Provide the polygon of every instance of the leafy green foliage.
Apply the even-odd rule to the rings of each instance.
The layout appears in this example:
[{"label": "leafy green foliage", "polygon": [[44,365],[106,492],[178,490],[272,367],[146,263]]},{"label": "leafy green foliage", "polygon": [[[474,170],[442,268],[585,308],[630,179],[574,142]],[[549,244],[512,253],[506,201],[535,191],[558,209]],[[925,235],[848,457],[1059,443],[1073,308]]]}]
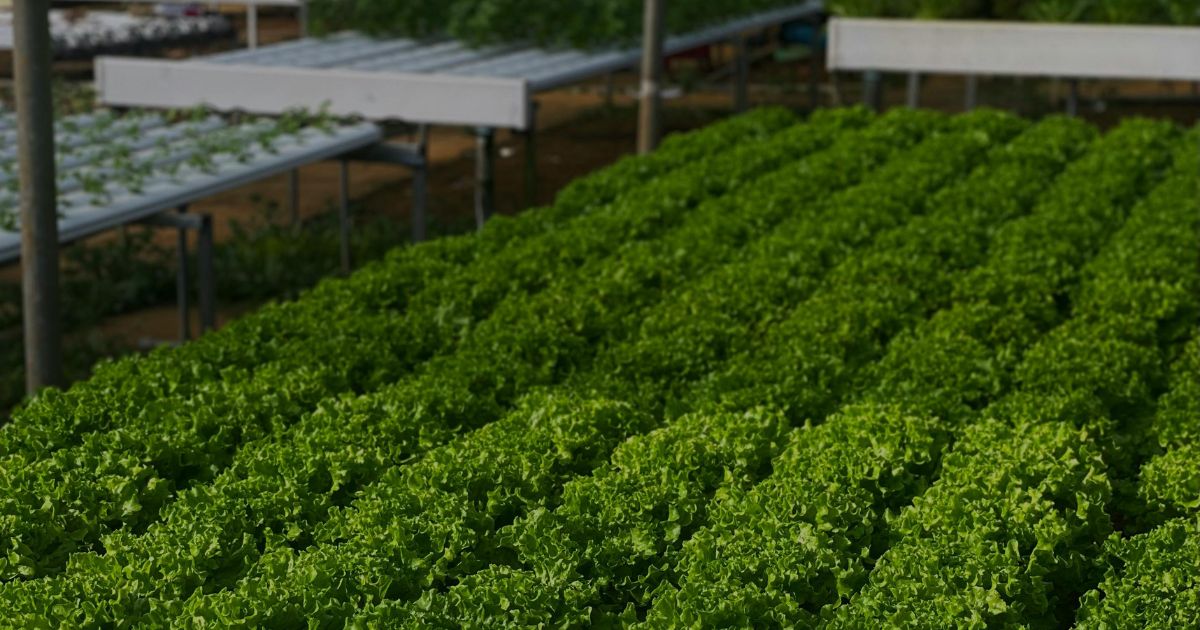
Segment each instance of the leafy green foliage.
[{"label": "leafy green foliage", "polygon": [[[1079,205],[1050,197],[1041,215],[1075,216],[1074,224],[1088,232],[1054,231],[1062,244],[1039,253],[1040,269],[1051,269],[1065,289],[1078,280],[1071,317],[1031,346],[1013,372],[1013,392],[985,409],[982,421],[969,425],[944,461],[938,481],[892,522],[896,539],[876,563],[868,584],[845,605],[826,610],[830,627],[858,627],[881,624],[905,626],[1060,626],[1073,618],[1076,599],[1098,578],[1102,544],[1123,510],[1111,478],[1129,474],[1122,466],[1122,451],[1150,394],[1142,385],[1157,373],[1159,357],[1177,342],[1157,335],[1137,336],[1147,325],[1171,331],[1171,311],[1193,308],[1196,296],[1165,309],[1153,302],[1085,299],[1141,279],[1200,276],[1200,269],[1174,263],[1147,274],[1136,263],[1112,264],[1133,248],[1144,253],[1148,262],[1175,251],[1169,239],[1161,243],[1149,241],[1146,227],[1161,223],[1152,217],[1179,202],[1176,177],[1169,177],[1122,218],[1121,208],[1100,198]],[[1183,178],[1193,163],[1190,138],[1178,143],[1175,167]],[[1127,180],[1107,193],[1127,200],[1121,188],[1154,186],[1154,181]],[[1147,136],[1135,123],[1126,127],[1126,141],[1143,134],[1143,143],[1168,130]],[[1014,313],[1046,311],[1028,302]],[[1090,260],[1088,241],[1099,255]],[[1064,266],[1045,265],[1057,258]],[[1055,221],[1037,220],[1048,228]],[[1139,316],[1144,324],[1130,326]]]},{"label": "leafy green foliage", "polygon": [[1055,583],[1068,587],[1081,581],[1088,562],[1082,551],[1104,539],[1110,529],[1104,509],[1110,491],[1099,449],[1086,433],[1065,424],[1030,424],[1015,429],[1004,422],[989,420],[970,426],[943,463],[939,480],[895,521],[892,528],[899,541],[880,557],[870,576],[870,582],[844,606],[832,612],[827,628],[857,628],[880,624],[905,627],[1001,627],[1025,624],[1042,627],[1053,621]]},{"label": "leafy green foliage", "polygon": [[[195,343],[104,366],[87,382],[36,398],[0,436],[0,606],[6,622],[25,627],[696,627],[1059,627],[1075,620],[1121,625],[1132,610],[1154,610],[1152,620],[1188,626],[1196,567],[1158,551],[1169,543],[1189,550],[1195,539],[1192,460],[1200,270],[1194,192],[1195,138],[1161,122],[1129,121],[1103,137],[1076,119],[1050,118],[1034,124],[988,110],[954,117],[898,109],[880,117],[852,108],[800,119],[782,110],[762,110],[668,142],[658,154],[630,159],[572,185],[552,206],[491,223],[483,232],[394,251],[351,277],[323,283],[294,302],[273,305]],[[1166,589],[1152,590],[1147,578],[1156,569],[1173,577]]]},{"label": "leafy green foliage", "polygon": [[1196,464],[1200,451],[1200,429],[1196,420],[1200,417],[1200,336],[1185,348],[1184,354],[1176,363],[1171,375],[1172,387],[1160,400],[1152,428],[1162,452],[1147,462],[1141,470],[1137,491],[1149,507],[1148,511],[1154,515],[1195,514],[1200,507],[1200,469]]},{"label": "leafy green foliage", "polygon": [[[542,284],[552,270],[529,262],[534,250],[575,242],[577,257],[558,258],[560,276],[592,255],[593,267],[604,263],[604,254],[631,238],[665,229],[689,207],[686,200],[649,187],[646,196],[628,200],[620,210],[583,217],[573,229],[553,232],[547,239],[519,245],[504,252],[514,265],[496,268],[496,258],[463,267],[460,274],[441,277],[401,314],[389,311],[349,318],[336,328],[327,326],[327,313],[315,308],[298,320],[302,302],[281,306],[272,313],[287,320],[260,317],[258,323],[291,327],[291,335],[312,331],[286,342],[273,357],[260,355],[254,369],[226,368],[215,383],[202,381],[199,395],[185,390],[157,401],[162,414],[84,436],[83,443],[60,450],[61,455],[18,470],[10,486],[23,488],[5,513],[15,515],[43,509],[43,519],[19,518],[25,524],[13,532],[39,558],[41,548],[61,539],[57,527],[78,528],[65,547],[47,554],[45,572],[54,572],[70,551],[91,547],[105,530],[157,519],[157,506],[166,494],[130,501],[131,509],[100,518],[91,516],[108,501],[106,472],[84,465],[66,485],[54,482],[81,453],[130,452],[129,466],[182,487],[203,481],[232,486],[223,492],[253,500],[266,487],[306,487],[305,477],[322,474],[325,465],[340,466],[336,452],[361,446],[361,436],[346,444],[350,434],[328,431],[350,413],[358,414],[357,422],[378,418],[384,402],[403,399],[409,415],[391,418],[393,428],[423,418],[428,408],[408,402],[418,400],[443,411],[447,428],[463,423],[483,424],[519,394],[511,389],[545,382],[568,365],[591,333],[580,326],[601,330],[606,322],[620,323],[620,311],[608,312],[596,295],[596,286],[557,278],[558,291],[543,292],[539,308],[530,308],[519,280]],[[421,372],[353,405],[335,405],[309,417],[302,410],[341,392],[368,389],[372,380],[398,379],[414,364],[439,353],[439,346],[471,330],[472,316],[483,316],[498,303],[500,311],[485,321],[485,331],[465,337],[461,353],[432,362]],[[644,272],[596,278],[615,292],[607,298],[620,308],[635,308],[638,302],[621,300],[657,273],[652,255],[629,262]],[[862,115],[833,115],[805,138],[789,135],[777,139],[778,156],[816,148],[828,141],[842,123],[862,119]],[[371,452],[358,454],[355,469],[366,475],[374,458],[402,460],[416,446],[396,433],[374,433],[380,441]],[[720,169],[728,178],[757,177],[755,166],[736,153],[712,158],[730,166],[741,159],[742,170]],[[247,461],[232,459],[232,446],[282,432],[287,438],[242,451]],[[297,457],[289,439],[301,439],[321,455],[312,461]],[[684,172],[658,180],[658,187],[679,187],[697,174]],[[509,358],[527,366],[524,372],[503,375],[497,371]],[[249,346],[259,329],[242,336],[234,326],[222,332]],[[256,513],[269,520],[276,517],[274,503],[261,501]],[[656,222],[647,213],[646,198],[659,203],[663,213]],[[472,406],[458,409],[462,390],[473,387]],[[252,472],[272,469],[293,480],[288,483]],[[683,264],[712,264],[712,259],[677,259]],[[772,156],[756,145],[754,153],[762,160]],[[390,344],[378,335],[383,330],[393,330]],[[718,182],[710,177],[708,192],[718,192]],[[151,488],[128,488],[137,497]],[[510,347],[508,355],[501,355],[497,343]],[[172,422],[182,430],[163,432]],[[307,505],[309,510],[321,510],[323,503]],[[498,289],[481,294],[478,286]],[[448,311],[459,304],[461,316]],[[593,249],[581,247],[587,238]]]},{"label": "leafy green foliage", "polygon": [[1115,562],[1098,589],[1089,593],[1082,601],[1076,627],[1084,630],[1129,627],[1164,629],[1193,626],[1200,615],[1200,522],[1195,517],[1171,520],[1151,532],[1125,540],[1113,539],[1107,546]]}]

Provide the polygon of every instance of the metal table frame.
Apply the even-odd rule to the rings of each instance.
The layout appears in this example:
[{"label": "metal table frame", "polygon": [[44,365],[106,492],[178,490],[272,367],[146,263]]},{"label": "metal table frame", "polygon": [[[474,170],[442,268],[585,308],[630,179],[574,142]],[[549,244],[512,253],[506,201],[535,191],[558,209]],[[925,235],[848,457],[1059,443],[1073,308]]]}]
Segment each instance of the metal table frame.
[{"label": "metal table frame", "polygon": [[[282,173],[292,173],[289,195],[294,221],[298,221],[298,167],[330,159],[340,160],[339,221],[340,260],[344,273],[351,267],[348,161],[366,161],[396,164],[411,168],[415,174],[414,190],[422,200],[426,168],[425,146],[420,142],[411,146],[384,142],[383,130],[371,123],[335,127],[331,133],[309,127],[293,135],[282,135],[272,149],[254,146],[243,156],[224,155],[207,168],[190,164],[187,158],[206,149],[194,145],[196,136],[250,129],[255,124],[229,125],[217,118],[172,124],[157,116],[124,117],[119,124],[88,135],[78,130],[95,128],[102,116],[82,115],[69,126],[60,121],[56,135],[60,149],[59,242],[65,244],[115,228],[138,223],[177,229],[179,254],[178,289],[181,339],[190,338],[190,281],[188,231],[198,233],[198,298],[202,330],[215,326],[215,291],[212,258],[212,221],[209,215],[186,212],[191,204],[201,199]],[[157,175],[134,189],[115,182],[119,177],[104,151],[118,136],[130,139],[129,148],[142,164],[167,160],[181,165],[175,175]],[[21,256],[19,231],[0,230],[0,264],[17,261]],[[80,172],[107,181],[103,200],[84,189]],[[17,132],[10,116],[0,113],[0,140],[12,140]],[[424,238],[423,205],[419,202],[414,213],[414,238]],[[14,194],[0,190],[0,203],[10,204],[16,201]],[[0,162],[15,160],[15,154],[0,151]],[[0,173],[0,185],[9,179],[6,173]]]},{"label": "metal table frame", "polygon": [[[475,129],[477,169],[476,215],[480,223],[493,213],[494,132],[502,128],[524,132],[531,148],[536,127],[536,94],[637,66],[642,52],[636,47],[597,51],[553,50],[518,44],[473,48],[452,40],[373,39],[356,33],[345,33],[322,39],[308,38],[265,47],[180,61],[103,57],[96,59],[96,88],[102,102],[116,106],[185,108],[203,104],[216,109],[275,114],[297,107],[326,108],[335,115],[358,115],[375,120],[397,119],[419,124],[464,126]],[[823,2],[808,0],[799,4],[764,12],[667,39],[662,52],[667,56],[705,45],[727,41],[738,42],[751,33],[793,20],[812,19],[822,14]],[[737,104],[744,107],[746,72],[735,72]],[[738,52],[744,55],[746,46],[737,46]]]}]

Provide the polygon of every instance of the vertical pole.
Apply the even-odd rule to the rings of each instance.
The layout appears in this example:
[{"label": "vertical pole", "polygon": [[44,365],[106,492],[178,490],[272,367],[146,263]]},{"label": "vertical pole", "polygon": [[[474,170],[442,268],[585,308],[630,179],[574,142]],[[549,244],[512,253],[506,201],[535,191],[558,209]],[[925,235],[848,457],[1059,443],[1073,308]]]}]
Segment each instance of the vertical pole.
[{"label": "vertical pole", "polygon": [[23,330],[27,392],[32,394],[44,387],[63,384],[59,308],[59,274],[54,120],[51,84],[51,60],[48,3],[43,0],[15,0],[13,5],[14,51],[13,60],[15,82],[19,169],[23,314]]},{"label": "vertical pole", "polygon": [[820,56],[818,53],[817,38],[820,32],[820,22],[813,22],[814,41],[809,58],[809,71],[808,84],[810,107],[815,110],[819,105],[819,95],[820,79],[822,68]]},{"label": "vertical pole", "polygon": [[299,169],[293,169],[288,174],[288,205],[291,217],[291,225],[293,229],[299,231],[301,223],[299,180]]},{"label": "vertical pole", "polygon": [[201,332],[206,332],[215,329],[216,324],[215,303],[215,278],[213,268],[213,223],[211,215],[205,214],[201,216],[201,223],[198,236],[198,284]]},{"label": "vertical pole", "polygon": [[748,100],[747,87],[749,70],[748,65],[747,39],[744,33],[739,33],[735,41],[735,55],[734,108],[736,112],[745,112],[748,108]]},{"label": "vertical pole", "polygon": [[247,5],[247,41],[249,49],[256,49],[258,46],[258,15],[256,2],[250,0]]},{"label": "vertical pole", "polygon": [[978,75],[971,74],[966,76],[964,100],[964,107],[966,111],[972,111],[977,107],[978,99]]},{"label": "vertical pole", "polygon": [[1079,90],[1079,83],[1077,79],[1072,79],[1068,81],[1068,93],[1066,107],[1066,111],[1067,115],[1073,117],[1078,114]]},{"label": "vertical pole", "polygon": [[615,97],[615,76],[613,72],[610,72],[605,75],[604,98],[604,108],[607,113],[611,113],[615,105],[614,99]]},{"label": "vertical pole", "polygon": [[532,101],[530,109],[530,122],[524,134],[525,151],[524,180],[525,207],[530,208],[538,204],[538,173],[537,150],[537,119],[538,105],[537,101]]},{"label": "vertical pole", "polygon": [[917,108],[920,104],[921,80],[921,75],[916,72],[910,72],[907,77],[906,94],[906,106],[910,108]]},{"label": "vertical pole", "polygon": [[340,263],[343,274],[349,274],[352,264],[350,237],[351,233],[351,219],[349,209],[349,169],[347,160],[341,160],[340,165],[339,208],[339,229]]},{"label": "vertical pole", "polygon": [[882,94],[882,76],[880,72],[871,70],[863,73],[863,103],[869,108],[875,111],[881,111],[883,101]]},{"label": "vertical pole", "polygon": [[299,0],[298,16],[299,26],[299,35],[303,38],[308,36],[308,29],[309,15],[308,0]]},{"label": "vertical pole", "polygon": [[[187,228],[180,224],[177,228],[177,249],[178,253],[177,274],[177,295],[179,318],[179,333],[181,342],[191,339],[190,322],[190,309],[189,290],[190,278],[189,267],[190,263],[187,233]],[[178,207],[178,213],[187,213],[187,205]]]},{"label": "vertical pole", "polygon": [[411,219],[412,223],[412,239],[413,243],[425,240],[427,231],[427,211],[428,161],[428,143],[429,129],[427,125],[419,125],[417,135],[417,150],[421,163],[413,172],[413,210]]},{"label": "vertical pole", "polygon": [[494,213],[494,129],[486,127],[478,127],[476,131],[476,174],[475,211],[477,226],[481,230],[486,220]]},{"label": "vertical pole", "polygon": [[651,153],[657,146],[661,130],[660,110],[661,106],[660,84],[663,72],[664,6],[665,0],[644,0],[643,51],[641,66],[641,82],[638,139],[637,145],[639,154]]}]

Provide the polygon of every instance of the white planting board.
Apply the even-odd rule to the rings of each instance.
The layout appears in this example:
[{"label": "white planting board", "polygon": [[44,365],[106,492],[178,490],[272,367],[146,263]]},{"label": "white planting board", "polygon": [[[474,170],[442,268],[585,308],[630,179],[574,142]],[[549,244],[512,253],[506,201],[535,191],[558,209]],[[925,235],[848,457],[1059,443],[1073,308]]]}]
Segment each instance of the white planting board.
[{"label": "white planting board", "polygon": [[1200,27],[1030,23],[837,18],[830,21],[828,67],[837,70],[1122,79],[1200,80]]}]

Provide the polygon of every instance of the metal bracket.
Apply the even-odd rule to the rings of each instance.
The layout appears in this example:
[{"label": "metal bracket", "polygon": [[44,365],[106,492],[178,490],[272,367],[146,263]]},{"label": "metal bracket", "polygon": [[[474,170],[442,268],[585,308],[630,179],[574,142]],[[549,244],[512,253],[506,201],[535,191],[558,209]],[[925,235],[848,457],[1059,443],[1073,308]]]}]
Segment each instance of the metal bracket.
[{"label": "metal bracket", "polygon": [[351,233],[352,228],[349,204],[349,163],[342,159],[339,163],[339,241],[341,272],[348,276],[352,268]]},{"label": "metal bracket", "polygon": [[490,127],[477,127],[475,131],[476,137],[476,171],[475,212],[477,228],[481,229],[494,212],[494,192],[495,182],[494,177],[495,129]]},{"label": "metal bracket", "polygon": [[423,143],[407,144],[388,142],[382,142],[347,154],[347,158],[354,161],[382,163],[399,165],[414,169],[426,168],[427,164]]},{"label": "metal bracket", "polygon": [[530,108],[530,122],[526,130],[521,133],[524,139],[525,158],[524,163],[524,204],[528,209],[537,205],[539,180],[538,175],[537,140],[537,116],[539,109],[538,101],[531,101]]},{"label": "metal bracket", "polygon": [[740,113],[745,112],[748,108],[749,54],[746,33],[739,33],[734,40],[735,55],[733,88],[734,96],[734,111]]},{"label": "metal bracket", "polygon": [[188,206],[182,205],[175,211],[164,212],[141,220],[140,224],[176,229],[178,233],[178,259],[177,288],[180,340],[185,341],[191,339],[189,286],[190,280],[190,261],[187,232],[194,229],[198,234],[197,245],[198,268],[197,273],[201,330],[208,331],[215,328],[215,277],[213,269],[213,231],[211,214],[187,214]]},{"label": "metal bracket", "polygon": [[381,142],[347,154],[345,159],[354,161],[389,164],[407,167],[413,171],[413,210],[411,216],[413,242],[420,242],[426,239],[427,225],[427,215],[428,151],[428,125],[419,125],[417,129],[418,142],[410,144],[390,142]]}]

